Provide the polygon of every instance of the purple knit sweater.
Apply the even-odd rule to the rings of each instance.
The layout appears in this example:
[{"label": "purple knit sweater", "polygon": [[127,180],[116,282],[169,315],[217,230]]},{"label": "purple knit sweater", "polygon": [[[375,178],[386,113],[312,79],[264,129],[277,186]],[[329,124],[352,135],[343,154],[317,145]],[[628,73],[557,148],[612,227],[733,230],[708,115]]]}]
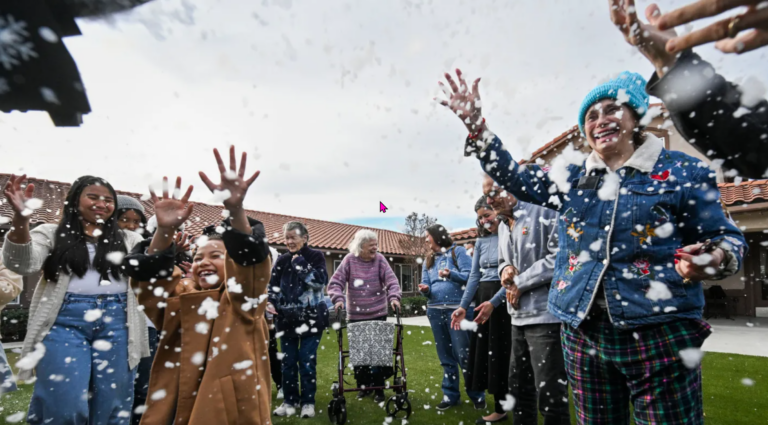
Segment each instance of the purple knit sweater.
[{"label": "purple knit sweater", "polygon": [[339,267],[333,275],[327,289],[328,293],[334,304],[345,301],[348,320],[367,320],[387,315],[387,304],[393,300],[401,300],[401,290],[396,276],[383,255],[377,253],[375,259],[371,261],[365,261],[351,254],[346,255]]}]

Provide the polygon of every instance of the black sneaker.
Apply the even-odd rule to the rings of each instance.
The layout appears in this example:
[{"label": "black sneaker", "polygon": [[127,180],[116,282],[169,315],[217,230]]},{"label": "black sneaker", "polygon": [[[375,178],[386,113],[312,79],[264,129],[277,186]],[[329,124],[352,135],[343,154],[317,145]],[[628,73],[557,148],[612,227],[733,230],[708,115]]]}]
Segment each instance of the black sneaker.
[{"label": "black sneaker", "polygon": [[444,411],[456,405],[447,401],[444,400],[436,406],[436,409],[442,411]]},{"label": "black sneaker", "polygon": [[474,406],[475,410],[482,410],[486,408],[487,406],[487,404],[485,400],[480,401],[474,402]]},{"label": "black sneaker", "polygon": [[364,390],[362,390],[358,392],[357,397],[358,400],[361,400],[367,397],[372,394],[372,391]]},{"label": "black sneaker", "polygon": [[385,402],[386,398],[383,390],[376,390],[375,392],[374,401],[377,403]]}]

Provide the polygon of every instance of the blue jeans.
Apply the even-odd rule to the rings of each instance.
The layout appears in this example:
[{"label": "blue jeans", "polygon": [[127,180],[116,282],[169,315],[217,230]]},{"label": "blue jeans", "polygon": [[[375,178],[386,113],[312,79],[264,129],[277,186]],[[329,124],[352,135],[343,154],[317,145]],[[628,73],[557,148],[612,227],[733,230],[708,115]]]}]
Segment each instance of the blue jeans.
[{"label": "blue jeans", "polygon": [[[459,372],[467,373],[468,367],[468,361],[470,341],[469,331],[450,329],[452,309],[445,309],[427,308],[427,315],[435,341],[437,353],[444,372],[442,383],[442,389],[444,396],[444,400],[452,404],[458,404],[460,400]],[[484,401],[485,397],[485,391],[467,391],[468,395],[473,402]],[[474,309],[470,308],[466,314],[466,320],[472,321],[474,315]]]},{"label": "blue jeans", "polygon": [[[37,381],[34,388],[28,415],[28,424],[128,424],[133,404],[134,371],[128,368],[127,294],[101,295],[80,295],[67,293],[53,326],[42,342],[45,346],[46,353],[36,366]],[[92,322],[84,321],[87,310],[102,310],[102,317]],[[94,347],[94,341],[105,341]]]},{"label": "blue jeans", "polygon": [[15,379],[14,379],[10,364],[9,364],[4,350],[1,341],[0,343],[0,397],[4,394],[9,392],[16,391],[17,387]]},{"label": "blue jeans", "polygon": [[[319,333],[299,337],[281,338],[281,350],[284,355],[282,362],[282,386],[285,403],[293,406],[314,405],[317,386],[317,375],[316,371],[317,359],[317,350],[323,334]],[[301,382],[301,392],[299,386],[299,374]]]},{"label": "blue jeans", "polygon": [[131,423],[133,425],[139,425],[142,415],[134,413],[136,408],[145,405],[148,391],[150,373],[159,340],[157,329],[152,327],[148,327],[148,335],[150,352],[150,356],[142,358],[137,368],[134,385],[134,394],[133,409]]}]

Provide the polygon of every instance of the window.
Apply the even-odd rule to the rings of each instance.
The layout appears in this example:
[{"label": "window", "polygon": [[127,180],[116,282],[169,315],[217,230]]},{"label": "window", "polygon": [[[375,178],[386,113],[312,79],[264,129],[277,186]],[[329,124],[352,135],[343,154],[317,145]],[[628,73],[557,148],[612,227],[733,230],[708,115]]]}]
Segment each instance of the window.
[{"label": "window", "polygon": [[333,272],[334,274],[340,265],[342,261],[343,260],[334,260],[333,263]]},{"label": "window", "polygon": [[402,292],[413,292],[413,278],[412,269],[411,265],[403,264],[395,264],[395,273],[397,274],[400,281],[401,287]]},{"label": "window", "polygon": [[8,301],[8,305],[16,305],[20,304],[20,298],[21,294],[15,298],[15,299],[9,302]]}]

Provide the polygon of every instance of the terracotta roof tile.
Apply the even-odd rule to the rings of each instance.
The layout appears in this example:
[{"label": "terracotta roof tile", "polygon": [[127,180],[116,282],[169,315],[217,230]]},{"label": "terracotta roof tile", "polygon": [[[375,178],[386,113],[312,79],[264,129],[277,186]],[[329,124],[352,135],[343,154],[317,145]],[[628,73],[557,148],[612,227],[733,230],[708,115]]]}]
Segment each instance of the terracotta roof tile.
[{"label": "terracotta roof tile", "polygon": [[[289,221],[299,221],[306,225],[310,234],[310,244],[313,248],[345,251],[354,234],[360,229],[367,228],[377,233],[379,237],[379,252],[388,255],[406,255],[399,242],[409,235],[393,231],[359,226],[252,210],[246,210],[247,215],[260,221],[264,224],[271,245],[283,245],[282,226]],[[41,179],[29,178],[27,182],[35,184],[35,197],[43,200],[43,207],[32,214],[32,222],[57,223],[61,216],[61,208],[71,184],[62,182]],[[186,230],[192,234],[199,234],[204,227],[221,221],[223,206],[210,205],[193,201],[194,207],[192,218],[187,224]],[[12,213],[10,206],[3,200],[0,204],[0,216],[10,217]],[[149,202],[142,201],[148,219],[155,213]],[[117,190],[118,194],[130,196],[140,201],[141,194]],[[4,186],[9,178],[9,174],[0,174],[0,187]]]},{"label": "terracotta roof tile", "polygon": [[746,203],[750,203],[758,199],[768,200],[768,180],[756,180],[754,181],[744,181],[737,185],[734,183],[723,183],[718,185],[722,198],[727,205]]},{"label": "terracotta roof tile", "polygon": [[450,235],[453,240],[457,243],[463,243],[472,240],[477,239],[477,228],[470,228],[453,232]]}]

